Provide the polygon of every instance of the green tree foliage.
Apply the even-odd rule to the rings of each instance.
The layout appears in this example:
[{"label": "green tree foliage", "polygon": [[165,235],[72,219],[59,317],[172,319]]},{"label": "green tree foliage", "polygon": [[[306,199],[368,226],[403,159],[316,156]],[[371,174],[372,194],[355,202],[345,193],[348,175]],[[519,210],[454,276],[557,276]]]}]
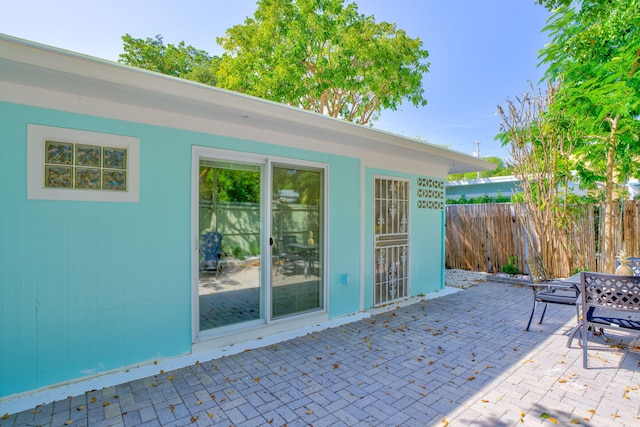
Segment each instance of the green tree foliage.
[{"label": "green tree foliage", "polygon": [[211,56],[206,52],[187,45],[182,41],[177,46],[170,44],[164,45],[162,36],[158,35],[153,38],[140,39],[134,38],[127,33],[122,38],[124,45],[124,53],[119,55],[119,62],[129,65],[210,85],[217,85],[216,74],[220,58]]},{"label": "green tree foliage", "polygon": [[426,105],[421,84],[423,74],[428,71],[429,65],[425,60],[428,56],[419,38],[411,38],[394,24],[383,22],[377,23],[373,17],[359,14],[355,2],[345,5],[343,0],[260,0],[253,18],[247,18],[244,23],[228,29],[224,37],[218,38],[218,42],[225,50],[218,73],[219,86],[232,90],[287,104],[361,124],[372,123],[383,109],[396,109],[405,99],[416,106]]},{"label": "green tree foliage", "polygon": [[[497,165],[496,169],[489,171],[484,171],[480,172],[480,178],[487,178],[501,176],[507,176],[512,174],[511,168],[506,166],[505,165],[503,159],[495,156],[489,156],[482,158],[487,161],[488,161]],[[452,174],[448,175],[448,181],[467,180],[474,179],[478,178],[478,172],[467,172],[469,173]]]},{"label": "green tree foliage", "polygon": [[554,112],[572,118],[576,136],[573,158],[580,177],[586,184],[598,181],[604,183],[605,210],[604,215],[604,241],[600,249],[603,259],[604,271],[612,271],[615,254],[613,206],[616,185],[632,176],[638,176],[640,169],[640,128],[638,118],[640,111],[640,16],[640,0],[617,0],[597,1],[583,0],[558,7],[545,31],[550,35],[551,41],[541,52],[542,63],[549,67],[545,77],[559,85],[552,107]]}]

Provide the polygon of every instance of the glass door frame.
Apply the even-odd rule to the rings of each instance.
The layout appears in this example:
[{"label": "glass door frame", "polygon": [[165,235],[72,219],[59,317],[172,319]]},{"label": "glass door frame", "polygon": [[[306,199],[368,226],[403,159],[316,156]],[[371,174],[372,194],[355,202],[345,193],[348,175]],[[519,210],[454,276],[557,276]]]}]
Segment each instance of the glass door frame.
[{"label": "glass door frame", "polygon": [[[249,153],[202,146],[192,146],[191,213],[191,289],[192,343],[202,342],[215,337],[252,330],[274,324],[290,322],[294,319],[310,317],[321,313],[327,315],[329,308],[327,271],[328,273],[328,239],[329,233],[328,210],[328,188],[329,164],[290,158]],[[260,290],[261,296],[260,306],[264,308],[262,318],[233,325],[200,331],[199,312],[199,294],[198,290],[200,249],[199,236],[199,171],[201,158],[242,162],[261,166],[260,248],[261,252]],[[322,249],[322,308],[311,312],[273,320],[272,315],[272,304],[271,277],[273,265],[273,256],[270,242],[272,226],[272,178],[274,167],[288,166],[322,170],[322,183],[323,187],[321,215],[323,222],[322,227]]]}]

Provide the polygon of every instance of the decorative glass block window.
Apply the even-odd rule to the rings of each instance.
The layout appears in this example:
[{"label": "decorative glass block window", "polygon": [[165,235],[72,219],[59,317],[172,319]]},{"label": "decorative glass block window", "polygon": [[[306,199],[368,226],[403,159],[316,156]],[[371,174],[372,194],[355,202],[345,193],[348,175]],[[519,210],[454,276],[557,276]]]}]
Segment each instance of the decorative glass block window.
[{"label": "decorative glass block window", "polygon": [[139,197],[138,183],[139,139],[131,137],[36,125],[28,125],[28,199],[37,199],[138,202]]}]

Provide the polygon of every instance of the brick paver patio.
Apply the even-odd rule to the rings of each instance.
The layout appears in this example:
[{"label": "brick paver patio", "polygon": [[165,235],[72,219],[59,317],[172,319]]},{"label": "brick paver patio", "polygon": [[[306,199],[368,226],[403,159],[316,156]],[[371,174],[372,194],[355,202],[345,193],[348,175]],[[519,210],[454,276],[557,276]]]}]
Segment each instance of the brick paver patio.
[{"label": "brick paver patio", "polygon": [[450,295],[385,312],[365,320],[311,334],[275,345],[217,359],[136,381],[72,397],[0,419],[0,426],[238,426],[533,426],[541,425],[640,426],[640,356],[614,344],[629,345],[629,337],[606,344],[596,338],[592,341],[596,348],[590,351],[590,370],[582,369],[582,352],[575,341],[573,348],[566,348],[567,334],[576,320],[573,307],[549,307],[544,325],[534,324],[530,332],[524,332],[531,302],[530,290],[509,284],[482,283],[477,286]]}]

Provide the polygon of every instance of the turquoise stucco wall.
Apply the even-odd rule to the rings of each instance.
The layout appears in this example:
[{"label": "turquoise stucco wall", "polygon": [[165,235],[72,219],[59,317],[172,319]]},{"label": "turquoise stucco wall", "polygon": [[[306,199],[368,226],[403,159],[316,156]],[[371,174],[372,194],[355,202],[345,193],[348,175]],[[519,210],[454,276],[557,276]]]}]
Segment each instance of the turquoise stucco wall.
[{"label": "turquoise stucco wall", "polygon": [[[360,160],[356,159],[230,138],[0,102],[0,313],[0,398],[11,395],[148,361],[189,353],[191,349],[191,149],[193,145],[215,147],[327,163],[329,167],[329,316],[334,317],[359,311],[360,250]],[[140,139],[140,199],[138,203],[121,203],[26,200],[26,143],[28,123],[132,136]],[[339,284],[342,273],[350,275],[349,285]]]},{"label": "turquoise stucco wall", "polygon": [[365,267],[364,282],[369,285],[365,286],[365,310],[373,307],[373,276],[374,267],[373,252],[373,218],[372,187],[374,175],[408,179],[410,184],[410,222],[409,226],[410,238],[410,276],[411,296],[416,296],[440,290],[444,287],[444,209],[419,209],[417,203],[418,179],[425,177],[387,170],[367,168],[365,172],[365,229]]}]

